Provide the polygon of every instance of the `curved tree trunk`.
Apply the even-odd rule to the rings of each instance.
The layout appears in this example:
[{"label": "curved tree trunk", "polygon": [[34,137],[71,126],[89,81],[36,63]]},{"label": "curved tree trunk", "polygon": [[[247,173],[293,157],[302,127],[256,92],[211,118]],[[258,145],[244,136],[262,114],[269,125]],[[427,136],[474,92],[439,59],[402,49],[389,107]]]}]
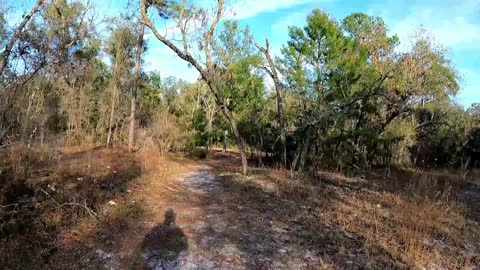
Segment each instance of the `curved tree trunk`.
[{"label": "curved tree trunk", "polygon": [[246,153],[243,139],[238,129],[237,123],[236,122],[233,116],[228,108],[223,104],[223,100],[220,98],[215,85],[214,87],[213,85],[209,87],[213,90],[212,91],[215,96],[217,103],[221,109],[222,112],[229,122],[236,141],[237,145],[239,149],[242,165],[242,172],[245,176],[247,174],[248,166],[247,159],[247,155]]},{"label": "curved tree trunk", "polygon": [[306,159],[309,151],[312,135],[313,132],[313,128],[311,127],[310,126],[307,130],[306,138],[305,139],[304,144],[300,157],[300,161],[298,169],[299,172],[303,172],[305,167]]},{"label": "curved tree trunk", "polygon": [[301,173],[303,171],[309,149],[313,131],[313,127],[312,126],[308,126],[305,132],[304,137],[302,143],[299,144],[296,151],[294,159],[292,163],[291,170],[293,171],[297,170]]},{"label": "curved tree trunk", "polygon": [[[147,15],[147,11],[149,4],[147,0],[141,0],[141,6],[140,8],[142,20],[142,24],[146,25],[153,33],[158,40],[168,47],[179,57],[189,63],[198,71],[205,82],[206,82],[215,98],[216,103],[229,122],[233,132],[240,153],[242,164],[242,171],[245,176],[247,173],[247,159],[243,139],[238,129],[237,124],[230,110],[225,106],[223,98],[218,88],[215,67],[212,61],[210,47],[213,34],[218,23],[221,19],[224,1],[222,0],[217,0],[217,8],[215,16],[208,30],[204,35],[203,40],[205,55],[205,64],[203,67],[200,61],[196,60],[188,51],[188,42],[185,30],[180,27],[180,31],[182,34],[183,50],[163,35],[159,33],[157,29],[153,24]],[[180,21],[179,26],[183,25],[184,21]]]},{"label": "curved tree trunk", "polygon": [[223,152],[227,152],[227,147],[228,131],[226,130],[224,131],[223,146]]}]

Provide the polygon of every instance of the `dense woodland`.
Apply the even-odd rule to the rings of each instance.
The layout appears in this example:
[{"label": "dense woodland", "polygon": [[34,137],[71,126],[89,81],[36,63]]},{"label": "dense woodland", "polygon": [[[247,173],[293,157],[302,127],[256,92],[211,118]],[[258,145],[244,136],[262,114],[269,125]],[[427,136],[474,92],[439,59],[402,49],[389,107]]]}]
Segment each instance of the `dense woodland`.
[{"label": "dense woodland", "polygon": [[[409,51],[399,53],[395,50],[401,41],[394,35],[390,35],[382,19],[356,13],[339,20],[320,10],[313,10],[304,23],[289,27],[290,40],[282,46],[281,55],[272,55],[268,41],[253,40],[249,27],[241,27],[237,22],[222,19],[230,8],[220,0],[214,12],[194,4],[163,1],[145,1],[131,5],[124,15],[99,21],[95,16],[93,3],[81,1],[38,1],[30,13],[24,15],[21,24],[13,24],[5,19],[13,10],[3,10],[0,22],[2,26],[2,57],[0,145],[42,143],[52,137],[61,137],[69,143],[98,142],[112,147],[128,145],[132,151],[151,143],[163,151],[227,144],[236,146],[242,155],[245,173],[249,154],[257,156],[260,164],[267,158],[281,165],[299,171],[326,168],[341,170],[359,170],[379,166],[450,167],[468,167],[473,155],[480,151],[480,108],[477,104],[465,109],[452,101],[460,88],[460,75],[448,58],[447,51],[421,28]],[[162,42],[200,73],[197,83],[189,83],[176,78],[163,78],[161,74],[142,70],[142,56],[146,50],[145,31]],[[160,24],[153,24],[150,17],[165,20],[179,32],[175,37],[163,36]]]},{"label": "dense woodland", "polygon": [[[292,175],[316,175],[323,171],[338,172],[348,176],[363,175],[370,171],[395,169],[448,171],[467,181],[475,180],[474,169],[480,159],[480,103],[466,108],[454,101],[462,86],[461,75],[450,60],[448,51],[425,29],[419,28],[415,38],[408,50],[400,50],[399,45],[405,42],[389,31],[382,18],[355,12],[344,18],[335,18],[320,9],[314,9],[301,23],[288,27],[289,38],[277,55],[267,39],[255,40],[249,27],[230,19],[235,12],[231,3],[218,0],[207,5],[202,1],[145,0],[128,2],[122,14],[104,18],[95,10],[100,1],[69,0],[29,0],[26,14],[13,6],[0,6],[0,192],[0,202],[8,207],[19,204],[8,192],[17,192],[11,181],[21,181],[27,186],[36,166],[42,161],[37,155],[40,150],[60,160],[60,155],[51,153],[56,146],[101,146],[133,155],[147,149],[160,156],[168,152],[182,153],[195,158],[206,158],[222,149],[239,156],[237,170],[246,175],[252,174],[252,168],[276,168]],[[149,40],[156,40],[198,72],[198,80],[192,83],[173,77],[167,77],[146,67]],[[86,200],[65,204],[87,209],[87,217],[99,208]],[[52,197],[44,189],[35,190],[48,202]],[[0,237],[13,230],[1,225]]]}]

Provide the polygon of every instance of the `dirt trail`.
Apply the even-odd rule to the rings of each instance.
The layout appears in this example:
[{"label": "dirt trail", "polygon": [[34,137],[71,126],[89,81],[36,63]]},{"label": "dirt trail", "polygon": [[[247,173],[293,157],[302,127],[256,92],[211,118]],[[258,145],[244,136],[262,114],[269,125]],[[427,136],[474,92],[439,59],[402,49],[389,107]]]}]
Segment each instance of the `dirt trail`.
[{"label": "dirt trail", "polygon": [[[153,269],[294,269],[319,267],[322,263],[320,258],[313,255],[309,250],[293,244],[288,229],[280,224],[274,224],[272,215],[275,210],[266,205],[247,205],[236,199],[231,185],[221,181],[223,175],[217,176],[211,166],[203,165],[172,182],[167,189],[172,190],[171,198],[166,199],[167,210],[163,224],[155,226],[146,237],[140,252],[140,264],[142,268]],[[270,192],[267,187],[265,197]]]},{"label": "dirt trail", "polygon": [[[390,269],[402,268],[402,264],[393,259],[379,247],[373,247],[374,253],[367,255],[362,248],[362,242],[358,236],[345,233],[333,226],[310,227],[303,221],[310,214],[308,205],[301,209],[294,203],[276,195],[277,189],[274,183],[255,183],[238,175],[221,173],[212,166],[202,165],[170,183],[166,188],[171,191],[167,197],[163,199],[163,206],[166,210],[163,223],[152,228],[143,241],[136,264],[137,269],[322,269],[341,268],[358,269],[362,266],[381,269],[386,267]],[[319,244],[323,250],[318,249]]]},{"label": "dirt trail", "polygon": [[215,180],[215,176],[211,172],[212,168],[207,166],[200,166],[193,171],[177,179],[173,186],[166,187],[173,192],[177,192],[168,201],[168,209],[165,214],[165,221],[159,226],[154,227],[151,232],[146,236],[146,240],[142,246],[140,255],[143,267],[151,269],[210,269],[215,267],[215,262],[210,258],[198,247],[198,243],[209,244],[208,240],[204,234],[210,229],[205,220],[207,218],[219,219],[212,215],[205,217],[203,207],[200,207],[199,197],[207,196],[215,189],[221,188]]},{"label": "dirt trail", "polygon": [[[173,216],[172,220],[163,223],[160,227],[154,228],[152,233],[146,237],[148,244],[142,246],[141,259],[145,268],[152,269],[240,269],[245,268],[246,254],[227,238],[224,234],[238,230],[238,219],[233,222],[229,219],[230,211],[227,205],[223,205],[221,196],[225,191],[223,186],[216,177],[211,166],[205,165],[198,167],[193,171],[178,178],[168,188],[177,194],[171,194],[171,198],[167,199],[168,209],[166,213],[165,220],[169,219],[167,215]],[[240,217],[246,213],[236,212]]]}]

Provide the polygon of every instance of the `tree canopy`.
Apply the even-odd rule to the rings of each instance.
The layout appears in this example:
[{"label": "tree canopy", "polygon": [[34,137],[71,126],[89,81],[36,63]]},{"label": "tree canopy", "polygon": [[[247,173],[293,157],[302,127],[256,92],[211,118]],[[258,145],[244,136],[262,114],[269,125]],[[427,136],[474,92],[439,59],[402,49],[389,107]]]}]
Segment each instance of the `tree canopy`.
[{"label": "tree canopy", "polygon": [[[427,32],[420,30],[410,50],[400,52],[396,49],[400,41],[396,35],[391,34],[382,18],[355,12],[338,21],[323,10],[315,9],[307,16],[303,27],[293,25],[288,28],[289,38],[281,48],[281,55],[272,55],[269,42],[256,42],[250,29],[230,20],[224,20],[226,5],[220,0],[212,11],[187,1],[155,1],[147,0],[132,2],[128,17],[108,18],[98,23],[92,2],[76,0],[60,1],[38,1],[19,26],[12,27],[5,22],[5,11],[0,12],[0,36],[5,67],[2,71],[0,113],[0,144],[5,145],[20,140],[43,140],[48,136],[63,134],[72,144],[86,139],[113,145],[124,144],[128,128],[130,148],[140,147],[133,137],[135,131],[163,138],[163,150],[188,149],[204,146],[208,149],[216,145],[227,147],[234,141],[241,154],[246,174],[247,152],[252,162],[274,162],[294,170],[313,170],[327,168],[352,171],[377,166],[464,166],[472,152],[479,152],[478,104],[467,110],[455,104],[453,97],[459,92],[459,75],[446,52]],[[144,50],[143,31],[149,32],[175,54],[200,72],[198,82],[187,82],[145,70],[142,59]],[[173,39],[156,28],[156,19],[178,28],[180,39]],[[163,128],[155,121],[168,121],[171,131],[146,131]]]}]

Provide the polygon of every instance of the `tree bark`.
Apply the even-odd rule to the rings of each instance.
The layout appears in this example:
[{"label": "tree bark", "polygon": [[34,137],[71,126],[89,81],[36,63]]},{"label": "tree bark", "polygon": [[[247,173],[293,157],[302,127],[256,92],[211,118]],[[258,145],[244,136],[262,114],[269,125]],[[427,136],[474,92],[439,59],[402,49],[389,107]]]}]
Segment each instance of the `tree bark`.
[{"label": "tree bark", "polygon": [[242,165],[242,172],[245,176],[247,174],[248,166],[247,161],[247,157],[244,145],[243,139],[238,129],[236,122],[233,117],[233,116],[229,110],[223,105],[223,101],[222,100],[222,105],[220,106],[223,113],[227,119],[230,123],[232,130],[234,134],[237,145],[239,149]]},{"label": "tree bark", "polygon": [[224,132],[223,148],[223,152],[227,152],[227,142],[228,136],[227,138],[228,134],[228,132],[226,129]]},{"label": "tree bark", "polygon": [[266,48],[264,48],[258,44],[254,44],[265,56],[270,66],[270,71],[266,67],[265,69],[272,79],[274,83],[276,93],[277,107],[279,126],[280,140],[281,144],[281,148],[282,154],[281,152],[282,163],[285,168],[287,164],[286,138],[285,129],[285,125],[283,109],[283,101],[282,94],[283,90],[279,80],[277,71],[274,63],[271,57],[270,53],[269,42],[266,38]]},{"label": "tree bark", "polygon": [[116,84],[114,83],[113,87],[111,105],[111,109],[109,123],[108,129],[107,144],[107,148],[110,148],[112,143],[112,130],[114,114],[115,110],[115,106],[116,94],[117,90],[116,88]]},{"label": "tree bark", "polygon": [[303,145],[303,140],[302,143],[298,144],[297,148],[295,152],[294,158],[291,165],[290,169],[293,171],[296,171],[296,169],[298,162],[300,158],[301,153],[303,149],[304,143]]},{"label": "tree bark", "polygon": [[[305,136],[301,144],[298,145],[293,162],[292,163],[291,170],[295,171],[296,170],[297,170],[302,173],[305,163],[309,148],[313,130],[313,126],[308,126],[305,133]],[[297,165],[298,163],[298,167],[297,169]]]},{"label": "tree bark", "polygon": [[313,131],[313,129],[310,125],[307,130],[303,148],[300,157],[300,161],[298,169],[299,172],[302,172],[304,169],[306,161],[306,158],[309,151],[310,144]]},{"label": "tree bark", "polygon": [[135,79],[134,86],[132,90],[131,109],[130,121],[129,128],[129,138],[128,149],[131,154],[134,151],[135,143],[135,138],[136,116],[137,98],[137,94],[139,87],[140,77],[140,73],[141,59],[143,47],[144,31],[145,25],[141,22],[139,37],[137,47],[137,51],[135,67],[134,73]]},{"label": "tree bark", "polygon": [[2,76],[4,70],[7,65],[11,52],[16,41],[17,41],[26,25],[30,20],[34,14],[38,11],[43,4],[44,4],[45,0],[38,0],[35,5],[27,15],[25,15],[22,21],[15,31],[12,37],[8,43],[7,44],[3,53],[1,53],[0,62],[0,76]]}]

